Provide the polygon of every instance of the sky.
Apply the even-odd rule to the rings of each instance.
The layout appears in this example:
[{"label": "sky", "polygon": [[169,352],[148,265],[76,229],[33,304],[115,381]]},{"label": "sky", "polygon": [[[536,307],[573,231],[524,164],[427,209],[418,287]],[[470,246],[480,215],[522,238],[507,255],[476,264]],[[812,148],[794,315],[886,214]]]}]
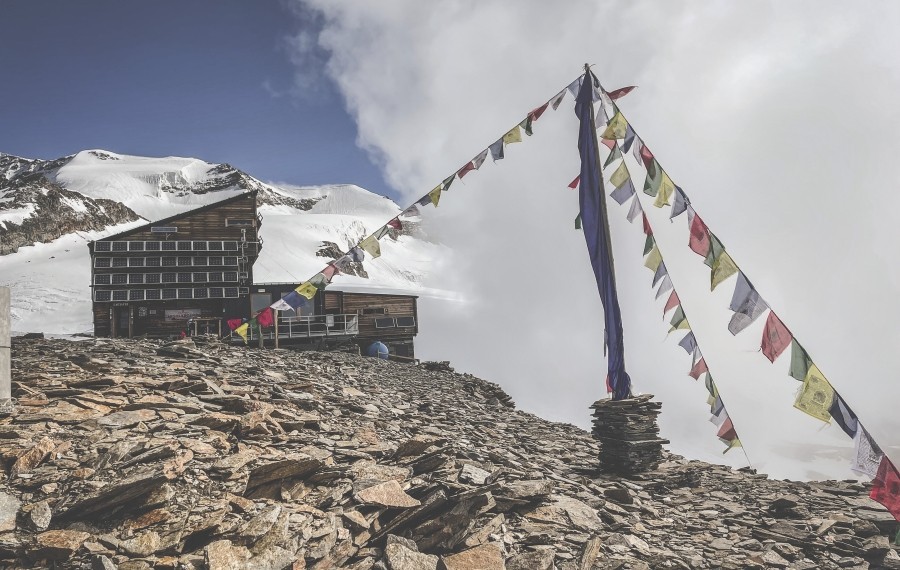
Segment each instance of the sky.
[{"label": "sky", "polygon": [[332,81],[322,80],[325,53],[313,48],[298,49],[314,41],[320,24],[314,12],[280,1],[204,0],[150,2],[33,0],[3,2],[0,24],[0,152],[33,158],[52,159],[93,148],[144,156],[183,156],[233,164],[261,179],[302,184],[353,183],[384,195],[392,193],[374,160],[355,143],[357,129]]},{"label": "sky", "polygon": [[[432,188],[571,82],[588,62],[607,89],[636,84],[638,88],[619,102],[623,112],[728,251],[896,463],[900,460],[899,380],[900,272],[893,258],[899,218],[894,157],[900,147],[900,35],[900,5],[884,2],[850,6],[836,1],[758,2],[688,1],[620,3],[574,0],[559,6],[536,0],[459,0],[446,2],[321,0],[251,2],[8,3],[0,34],[0,59],[7,77],[22,78],[0,92],[0,151],[50,158],[93,146],[131,154],[192,156],[231,163],[261,179],[302,184],[351,182],[408,204]],[[435,209],[425,210],[428,232],[453,252],[434,261],[428,286],[460,292],[457,300],[421,298],[417,354],[499,383],[525,411],[590,428],[590,403],[603,396],[602,309],[580,232],[574,230],[578,195],[566,187],[578,172],[577,125],[569,96],[557,111],[543,114],[532,137],[507,149],[507,157],[457,181]],[[625,330],[626,361],[637,392],[652,393],[664,404],[660,423],[671,450],[693,458],[755,468],[780,478],[846,478],[853,444],[839,430],[792,408],[798,384],[787,375],[788,353],[771,365],[758,351],[763,319],[734,338],[726,331],[734,277],[710,293],[708,268],[687,248],[688,224],[640,196],[697,339],[745,447],[723,455],[707,410],[705,387],[687,376],[691,361],[670,334],[642,261],[642,229],[625,221],[626,210],[610,202],[611,225]],[[639,189],[644,171],[629,163]]]}]

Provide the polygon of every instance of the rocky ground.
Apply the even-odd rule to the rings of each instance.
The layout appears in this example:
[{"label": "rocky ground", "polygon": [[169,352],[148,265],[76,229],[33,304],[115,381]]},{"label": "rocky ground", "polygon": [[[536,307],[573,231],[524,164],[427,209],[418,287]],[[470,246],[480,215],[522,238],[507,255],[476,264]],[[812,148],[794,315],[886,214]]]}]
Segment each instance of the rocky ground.
[{"label": "rocky ground", "polygon": [[866,486],[851,482],[795,483],[667,455],[657,470],[629,479],[599,474],[597,444],[586,431],[515,410],[508,396],[497,385],[436,367],[403,365],[344,354],[234,348],[217,342],[91,341],[15,340],[13,345],[15,413],[0,420],[0,566],[111,569],[345,568],[398,570],[654,568],[900,568],[900,558],[889,540],[898,525],[880,505],[868,499]]}]

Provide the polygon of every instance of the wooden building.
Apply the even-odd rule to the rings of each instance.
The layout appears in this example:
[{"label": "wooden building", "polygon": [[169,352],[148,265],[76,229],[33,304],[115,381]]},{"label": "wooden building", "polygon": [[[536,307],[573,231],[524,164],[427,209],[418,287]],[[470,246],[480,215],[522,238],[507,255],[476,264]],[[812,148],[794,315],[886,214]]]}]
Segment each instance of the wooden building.
[{"label": "wooden building", "polygon": [[[316,296],[310,304],[295,311],[279,311],[278,336],[280,345],[302,344],[337,345],[348,342],[358,345],[363,354],[373,342],[380,341],[388,347],[391,355],[404,359],[415,359],[414,339],[418,331],[417,296],[407,295],[343,291],[337,286],[332,286]],[[251,314],[264,308],[295,289],[299,283],[261,283],[253,285],[251,296]],[[276,332],[274,328],[263,330],[263,339],[274,340]],[[258,339],[253,332],[251,341]]]},{"label": "wooden building", "polygon": [[257,234],[262,220],[258,216],[255,190],[89,243],[92,271],[94,336],[123,337],[143,336],[156,337],[178,336],[182,331],[222,333],[223,318],[248,314],[253,265],[263,245]]}]

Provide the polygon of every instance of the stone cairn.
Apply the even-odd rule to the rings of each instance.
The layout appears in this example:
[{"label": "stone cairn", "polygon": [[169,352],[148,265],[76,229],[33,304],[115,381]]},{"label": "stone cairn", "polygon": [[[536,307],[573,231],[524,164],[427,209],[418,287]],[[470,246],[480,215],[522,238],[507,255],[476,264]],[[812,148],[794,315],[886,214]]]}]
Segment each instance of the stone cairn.
[{"label": "stone cairn", "polygon": [[654,395],[647,394],[623,400],[606,399],[595,402],[591,407],[593,411],[593,437],[600,442],[600,470],[604,472],[627,474],[639,473],[655,469],[663,459],[662,445],[670,442],[660,438],[657,420],[662,403],[650,401]]}]

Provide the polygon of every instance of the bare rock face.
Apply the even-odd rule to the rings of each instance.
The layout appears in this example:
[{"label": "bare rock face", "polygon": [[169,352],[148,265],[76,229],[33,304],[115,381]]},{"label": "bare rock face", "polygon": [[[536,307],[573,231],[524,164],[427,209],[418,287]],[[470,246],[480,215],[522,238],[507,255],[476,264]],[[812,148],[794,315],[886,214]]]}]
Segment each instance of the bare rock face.
[{"label": "bare rock face", "polygon": [[155,341],[99,339],[77,343],[38,338],[13,340],[14,414],[1,418],[0,563],[2,567],[134,569],[302,569],[351,568],[355,570],[559,570],[679,568],[900,568],[893,516],[867,497],[867,485],[848,481],[805,483],[773,481],[752,472],[685,460],[664,451],[658,467],[633,476],[606,474],[596,463],[601,444],[575,426],[549,422],[515,410],[509,397],[496,385],[440,367],[404,365],[342,353],[297,352],[237,348],[216,342],[167,344]]}]

